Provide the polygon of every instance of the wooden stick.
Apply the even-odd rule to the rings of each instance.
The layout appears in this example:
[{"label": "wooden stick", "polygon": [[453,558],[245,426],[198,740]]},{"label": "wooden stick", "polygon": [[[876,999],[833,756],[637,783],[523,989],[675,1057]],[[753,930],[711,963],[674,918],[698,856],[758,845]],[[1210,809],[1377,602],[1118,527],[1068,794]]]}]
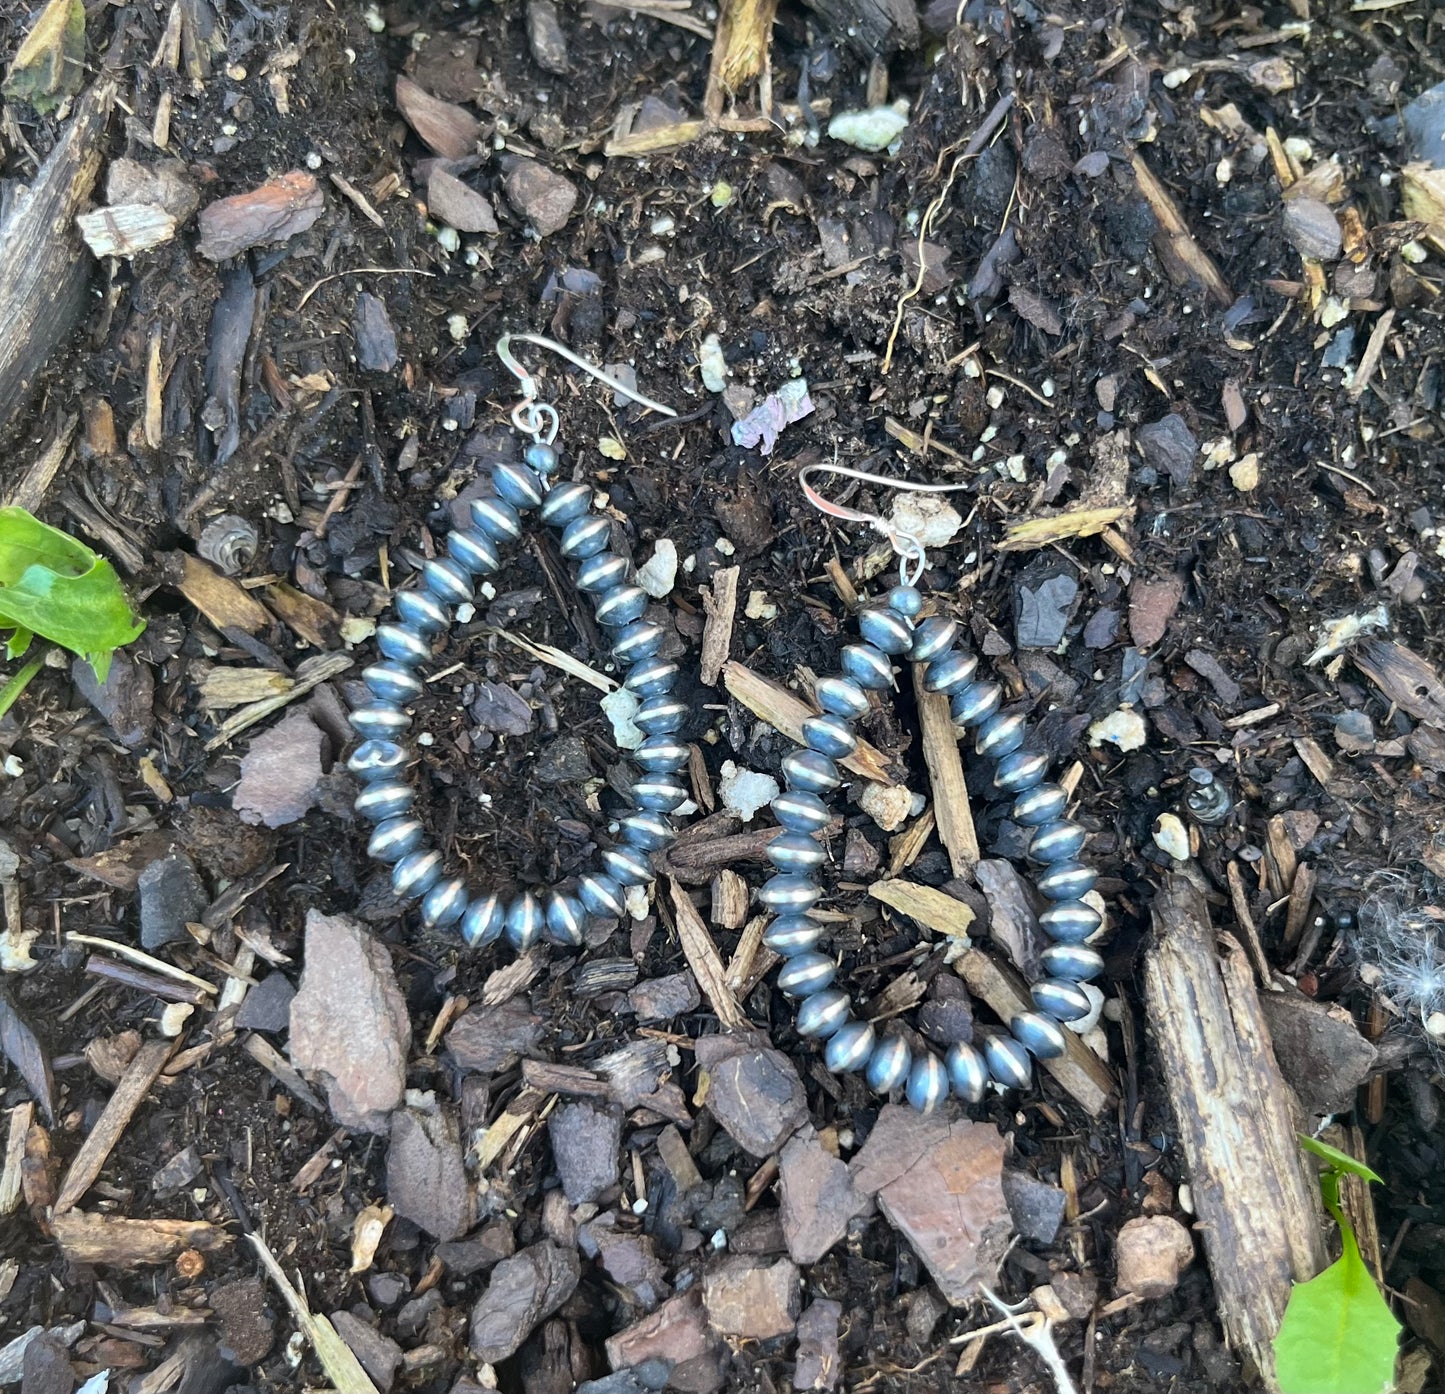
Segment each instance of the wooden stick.
[{"label": "wooden stick", "polygon": [[923,758],[928,769],[933,796],[933,806],[939,837],[948,853],[952,870],[956,877],[970,879],[981,855],[958,744],[949,709],[949,700],[944,694],[927,691],[924,686],[924,664],[914,664],[913,681],[920,719]]},{"label": "wooden stick", "polygon": [[1131,160],[1138,187],[1160,224],[1160,230],[1155,237],[1155,246],[1167,273],[1176,284],[1199,283],[1218,304],[1227,307],[1233,303],[1234,295],[1213,261],[1194,238],[1169,192],[1151,171],[1141,155],[1136,153]]},{"label": "wooden stick", "polygon": [[[1066,1050],[1063,1056],[1039,1062],[1090,1116],[1100,1116],[1116,1092],[1116,1083],[1110,1070],[1075,1033],[1065,1030]],[[980,950],[972,949],[961,956],[954,966],[973,994],[985,1002],[1000,1019],[1006,1022],[1019,1013],[1035,1009],[1023,979],[1012,968]]]},{"label": "wooden stick", "polygon": [[178,1041],[155,1039],[142,1044],[123,1074],[100,1117],[74,1157],[54,1206],[54,1215],[59,1215],[76,1205],[97,1178],[108,1157],[150,1088],[177,1047]]},{"label": "wooden stick", "polygon": [[965,903],[941,890],[899,879],[873,881],[869,888],[869,895],[931,929],[956,939],[967,940],[976,917],[974,911]]},{"label": "wooden stick", "polygon": [[1144,969],[1146,1004],[1176,1118],[1226,1338],[1232,1349],[1254,1365],[1269,1388],[1274,1389],[1272,1345],[1294,1282],[1311,1279],[1325,1263],[1316,1190],[1306,1173],[1297,1137],[1301,1108],[1279,1072],[1247,958],[1234,937],[1214,930],[1203,893],[1182,872],[1169,875],[1152,908],[1156,945],[1147,953]]},{"label": "wooden stick", "polygon": [[680,884],[669,876],[668,883],[679,937],[688,963],[700,987],[720,1021],[728,1028],[737,1029],[747,1025],[747,1018],[729,985],[719,952],[700,916]]},{"label": "wooden stick", "polygon": [[[723,676],[727,692],[776,730],[798,744],[802,744],[802,721],[815,714],[814,709],[783,687],[756,673],[740,662],[730,661],[724,665]],[[891,788],[898,782],[890,778],[884,756],[868,742],[861,740],[854,754],[839,763],[862,777]]]},{"label": "wooden stick", "polygon": [[100,1264],[126,1268],[168,1263],[188,1248],[210,1253],[231,1244],[231,1236],[219,1226],[203,1221],[171,1219],[129,1219],[106,1214],[72,1210],[52,1217],[52,1233],[69,1260],[78,1264]]},{"label": "wooden stick", "polygon": [[1247,895],[1238,861],[1232,858],[1228,864],[1226,872],[1236,923],[1241,933],[1261,987],[1267,990],[1273,990],[1272,970],[1265,953],[1248,904]]}]

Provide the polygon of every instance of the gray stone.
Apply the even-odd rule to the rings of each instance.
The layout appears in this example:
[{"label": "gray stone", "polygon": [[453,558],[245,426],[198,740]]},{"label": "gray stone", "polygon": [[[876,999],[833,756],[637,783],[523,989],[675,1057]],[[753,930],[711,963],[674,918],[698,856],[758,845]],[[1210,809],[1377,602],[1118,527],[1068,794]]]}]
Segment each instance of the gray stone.
[{"label": "gray stone", "polygon": [[527,34],[533,59],[544,71],[556,75],[565,75],[569,70],[566,38],[559,21],[556,7],[552,0],[527,0]]},{"label": "gray stone", "polygon": [[696,1009],[700,1001],[696,980],[689,971],[679,973],[638,983],[629,993],[629,1004],[640,1022],[668,1020]]},{"label": "gray stone", "polygon": [[376,296],[363,292],[358,295],[353,315],[353,329],[358,367],[370,372],[390,372],[397,364],[399,357],[396,335],[384,303]]},{"label": "gray stone", "polygon": [[782,1259],[769,1263],[750,1257],[730,1256],[703,1276],[703,1299],[709,1323],[721,1335],[753,1340],[765,1340],[792,1333],[796,1325],[800,1304],[798,1267],[790,1260]]},{"label": "gray stone", "polygon": [[202,1173],[202,1163],[196,1148],[193,1144],[179,1151],[152,1176],[152,1188],[158,1198],[165,1198],[178,1192]]},{"label": "gray stone", "polygon": [[506,195],[515,210],[532,225],[540,237],[552,235],[565,227],[579,197],[576,187],[560,174],[533,160],[518,160],[504,180]]},{"label": "gray stone", "polygon": [[1170,413],[1158,421],[1141,426],[1136,435],[1146,463],[1162,474],[1166,474],[1176,486],[1187,485],[1191,480],[1199,450],[1198,440],[1179,413]]},{"label": "gray stone", "polygon": [[357,922],[344,915],[326,916],[313,909],[307,913],[304,966],[300,988],[291,1004],[289,1055],[298,1070],[315,1072],[325,1084],[332,1114],[343,1127],[374,1133],[388,1132],[391,1112],[401,1103],[405,1088],[410,1023],[405,1001],[396,983],[389,952]]},{"label": "gray stone", "polygon": [[839,1347],[839,1332],[842,1310],[840,1302],[818,1298],[803,1312],[797,1323],[797,1342],[793,1388],[800,1391],[835,1389],[843,1370]]},{"label": "gray stone", "polygon": [[445,1037],[449,1054],[459,1069],[489,1074],[513,1068],[522,1057],[529,1054],[541,1036],[542,1019],[533,1014],[523,1000],[515,998],[497,1006],[472,1008],[463,1014]]},{"label": "gray stone", "polygon": [[1338,257],[1342,249],[1342,232],[1336,215],[1324,201],[1306,197],[1286,198],[1283,207],[1283,231],[1286,238],[1302,256],[1319,261],[1328,261]]},{"label": "gray stone", "polygon": [[617,1185],[623,1116],[618,1108],[597,1105],[585,1099],[557,1107],[547,1122],[554,1159],[567,1200],[573,1205],[597,1201],[609,1190]]},{"label": "gray stone", "polygon": [[351,1349],[362,1366],[384,1394],[392,1388],[396,1373],[405,1355],[400,1346],[369,1323],[349,1311],[339,1310],[331,1314],[331,1322],[342,1339]]},{"label": "gray stone", "polygon": [[474,1196],[466,1175],[461,1145],[453,1117],[441,1110],[405,1109],[392,1115],[386,1171],[388,1201],[397,1214],[412,1221],[423,1231],[442,1241],[454,1240],[470,1228],[475,1218]]},{"label": "gray stone", "polygon": [[1066,1195],[1062,1189],[1017,1171],[1005,1170],[1002,1175],[1003,1193],[1017,1234],[1028,1241],[1044,1246],[1051,1245],[1055,1240],[1065,1215]]},{"label": "gray stone", "polygon": [[476,698],[469,709],[474,721],[480,730],[513,736],[525,735],[533,728],[534,718],[531,705],[512,688],[501,683],[485,682],[478,685]]},{"label": "gray stone", "polygon": [[175,853],[159,861],[152,862],[141,871],[137,884],[139,903],[141,941],[144,948],[153,951],[169,943],[188,939],[185,924],[198,921],[209,903],[209,897],[193,863],[183,853]]},{"label": "gray stone", "polygon": [[477,1359],[494,1364],[513,1355],[540,1322],[557,1310],[576,1289],[580,1276],[580,1260],[575,1250],[561,1248],[545,1240],[496,1265],[487,1289],[474,1306],[471,1316],[469,1348]]},{"label": "gray stone", "polygon": [[232,796],[232,805],[244,822],[274,828],[299,821],[314,805],[323,776],[322,754],[326,736],[306,712],[298,710],[255,738],[240,765],[240,780]]},{"label": "gray stone", "polygon": [[1362,1036],[1348,1010],[1291,992],[1261,994],[1261,1003],[1282,1075],[1299,1096],[1301,1104],[1311,1116],[1321,1116],[1347,1110],[1374,1065],[1378,1053],[1376,1047]]},{"label": "gray stone", "polygon": [[516,1243],[512,1227],[503,1220],[492,1220],[474,1234],[451,1242],[438,1245],[436,1252],[438,1257],[452,1274],[458,1277],[467,1277],[475,1273],[488,1270],[515,1253]]},{"label": "gray stone", "polygon": [[1054,649],[1061,643],[1065,635],[1071,612],[1079,593],[1079,583],[1070,575],[1059,573],[1034,582],[1020,584],[1018,591],[1017,644],[1022,648]]},{"label": "gray stone", "polygon": [[1416,158],[1438,169],[1445,168],[1445,82],[1441,82],[1417,96],[1400,110],[1401,120]]},{"label": "gray stone", "polygon": [[237,1012],[234,1024],[238,1030],[252,1030],[280,1034],[288,1031],[290,1022],[290,1005],[295,996],[295,989],[285,975],[278,971],[273,971],[250,989]]},{"label": "gray stone", "polygon": [[796,1069],[787,1056],[765,1044],[766,1038],[752,1032],[700,1037],[694,1048],[699,1065],[710,1073],[707,1107],[732,1138],[753,1156],[762,1158],[774,1154],[793,1133],[807,1121],[806,1097]]},{"label": "gray stone", "polygon": [[790,1255],[799,1265],[816,1263],[845,1236],[849,1221],[869,1207],[869,1199],[855,1190],[848,1164],[827,1152],[809,1128],[809,1135],[797,1135],[784,1146],[780,1158],[780,1214],[783,1232]]},{"label": "gray stone", "polygon": [[427,200],[429,210],[435,219],[465,233],[496,234],[499,228],[491,203],[487,198],[438,164],[433,167],[428,177]]},{"label": "gray stone", "polygon": [[100,682],[88,660],[76,656],[71,667],[72,678],[81,694],[109,725],[117,740],[129,750],[136,750],[148,742],[154,723],[154,679],[149,667],[124,650],[114,652],[104,684]]}]

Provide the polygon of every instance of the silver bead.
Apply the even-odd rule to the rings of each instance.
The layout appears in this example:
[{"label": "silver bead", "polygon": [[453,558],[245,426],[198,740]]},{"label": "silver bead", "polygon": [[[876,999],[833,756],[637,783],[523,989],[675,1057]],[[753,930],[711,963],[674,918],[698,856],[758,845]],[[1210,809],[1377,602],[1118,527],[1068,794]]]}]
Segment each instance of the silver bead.
[{"label": "silver bead", "polygon": [[923,1051],[914,1061],[908,1077],[906,1096],[910,1105],[919,1112],[925,1114],[933,1112],[948,1096],[949,1082],[943,1063],[930,1051]]},{"label": "silver bead", "polygon": [[1030,992],[1035,1005],[1041,1011],[1063,1022],[1080,1020],[1089,1014],[1092,1008],[1088,995],[1077,983],[1058,979],[1042,979],[1032,985]]},{"label": "silver bead", "polygon": [[440,879],[442,868],[442,858],[438,851],[427,849],[419,849],[400,859],[393,868],[392,877],[393,892],[399,899],[407,900],[423,895]]},{"label": "silver bead", "polygon": [[638,848],[624,844],[603,851],[600,859],[606,873],[621,884],[628,886],[649,884],[655,877],[647,854]]},{"label": "silver bead", "polygon": [[583,943],[586,913],[581,901],[577,897],[561,892],[555,892],[548,898],[545,910],[545,936],[552,943],[566,947],[577,947]]},{"label": "silver bead", "polygon": [[429,928],[445,928],[460,920],[468,905],[468,895],[464,881],[459,876],[439,881],[423,897],[420,912],[423,924]]},{"label": "silver bead", "polygon": [[665,773],[677,771],[689,762],[690,754],[688,746],[668,734],[650,736],[628,755],[641,768],[651,773]]},{"label": "silver bead", "polygon": [[1074,944],[1083,943],[1098,930],[1102,922],[1102,917],[1094,907],[1083,901],[1070,901],[1055,902],[1039,916],[1039,924],[1051,938],[1057,942]]},{"label": "silver bead", "polygon": [[955,725],[970,726],[982,723],[1000,709],[1003,695],[1001,687],[995,683],[987,681],[977,681],[952,694],[950,701],[950,714]]},{"label": "silver bead", "polygon": [[503,499],[495,496],[485,496],[469,501],[469,512],[473,525],[497,542],[510,544],[518,541],[522,534],[521,519],[515,508]]},{"label": "silver bead", "polygon": [[1076,861],[1067,860],[1050,864],[1036,879],[1035,883],[1039,892],[1051,901],[1079,900],[1092,889],[1097,879],[1097,873],[1094,869]]},{"label": "silver bead", "polygon": [[975,740],[975,750],[978,755],[989,759],[996,760],[1013,753],[1021,747],[1027,730],[1027,718],[1024,712],[1016,710],[996,713],[979,727]]},{"label": "silver bead", "polygon": [[541,481],[533,471],[525,466],[510,462],[501,462],[492,468],[492,486],[497,495],[519,510],[525,510],[538,507],[543,501],[544,489]]},{"label": "silver bead", "polygon": [[405,746],[389,740],[367,740],[358,745],[346,762],[347,769],[360,780],[368,782],[391,778],[401,773],[409,762],[410,754]]},{"label": "silver bead", "polygon": [[453,530],[448,536],[446,546],[449,555],[474,576],[492,574],[499,570],[501,563],[500,554],[493,539],[481,530],[474,527],[467,527]]},{"label": "silver bead", "polygon": [[1023,826],[1041,826],[1061,816],[1067,807],[1068,795],[1057,783],[1043,783],[1020,793],[1012,805],[1011,814],[1013,821]]},{"label": "silver bead", "polygon": [[541,935],[545,923],[541,904],[532,892],[524,892],[512,901],[505,914],[505,933],[509,943],[520,953],[532,946]]},{"label": "silver bead", "polygon": [[676,831],[666,817],[654,811],[640,811],[622,819],[619,826],[627,843],[648,852],[659,850],[675,839]]},{"label": "silver bead", "polygon": [[359,816],[379,823],[398,816],[408,811],[414,800],[414,790],[409,783],[399,780],[374,782],[363,787],[352,804]]},{"label": "silver bead", "polygon": [[789,790],[780,794],[772,800],[770,807],[779,825],[791,832],[813,833],[827,827],[833,817],[827,805],[814,793],[798,790]]},{"label": "silver bead", "polygon": [[1215,778],[1212,772],[1202,767],[1190,769],[1189,776],[1191,786],[1185,796],[1186,807],[1196,821],[1205,826],[1214,826],[1224,822],[1232,810],[1233,802],[1229,792],[1222,783]]},{"label": "silver bead", "polygon": [[844,646],[840,656],[840,665],[845,675],[865,689],[884,690],[893,686],[894,678],[893,667],[886,654],[872,644],[861,643]]},{"label": "silver bead", "polygon": [[973,681],[978,669],[978,660],[975,655],[961,650],[953,650],[928,664],[924,677],[924,686],[927,691],[944,693],[950,696],[961,690]]},{"label": "silver bead", "polygon": [[412,589],[398,592],[394,595],[393,605],[400,620],[423,635],[433,635],[447,630],[452,620],[447,609],[434,593],[427,589]]},{"label": "silver bead", "polygon": [[811,951],[824,937],[825,927],[822,923],[805,915],[789,914],[774,919],[763,935],[763,944],[772,951],[786,957]]},{"label": "silver bead", "polygon": [[858,747],[858,739],[845,719],[834,714],[825,714],[804,719],[801,732],[806,745],[821,754],[835,760],[848,758]]},{"label": "silver bead", "polygon": [[837,1031],[826,1044],[824,1052],[824,1063],[832,1073],[841,1074],[861,1069],[866,1065],[874,1047],[875,1035],[873,1026],[868,1022],[852,1020],[848,1022]]},{"label": "silver bead", "polygon": [[909,653],[910,659],[915,662],[927,663],[939,658],[949,650],[958,636],[959,628],[957,622],[947,616],[932,616],[916,626],[913,632]]},{"label": "silver bead", "polygon": [[1010,1031],[1017,1042],[1022,1045],[1036,1058],[1041,1060],[1055,1058],[1062,1055],[1066,1048],[1066,1039],[1062,1029],[1052,1017],[1036,1012],[1025,1012],[1014,1016],[1010,1023]]},{"label": "silver bead", "polygon": [[1084,845],[1087,835],[1082,827],[1068,820],[1055,820],[1041,826],[1034,833],[1029,843],[1028,854],[1034,861],[1045,864],[1071,860],[1077,857]]},{"label": "silver bead", "polygon": [[871,708],[866,692],[855,682],[850,679],[841,677],[824,677],[817,682],[815,693],[818,705],[825,711],[850,720],[855,720],[866,714]]},{"label": "silver bead", "polygon": [[612,655],[621,662],[630,664],[655,657],[663,642],[666,633],[660,623],[646,619],[637,619],[618,632],[611,650]]},{"label": "silver bead", "polygon": [[1021,749],[1003,757],[999,762],[993,780],[994,787],[1000,791],[1018,794],[1030,789],[1039,784],[1046,777],[1051,762],[1049,757],[1042,752],[1029,749]]},{"label": "silver bead", "polygon": [[804,999],[799,1006],[796,1023],[799,1034],[810,1038],[826,1040],[838,1031],[847,1021],[851,1004],[848,992],[835,988],[827,988]]},{"label": "silver bead", "polygon": [[604,551],[593,555],[584,560],[578,570],[576,580],[579,589],[589,593],[598,594],[603,593],[626,580],[630,568],[626,559],[614,553]]},{"label": "silver bead", "polygon": [[526,464],[544,476],[553,473],[557,469],[559,460],[558,453],[554,446],[546,441],[535,440],[524,449],[523,456]]},{"label": "silver bead", "polygon": [[647,593],[636,584],[622,583],[600,594],[595,600],[595,613],[598,623],[610,627],[621,627],[641,617],[649,601]]},{"label": "silver bead", "polygon": [[365,739],[391,740],[404,733],[411,726],[411,718],[398,707],[389,702],[376,702],[353,709],[349,716],[350,725]]},{"label": "silver bead", "polygon": [[376,636],[378,649],[386,657],[401,663],[414,665],[431,658],[431,647],[429,641],[411,625],[385,623],[378,626]]},{"label": "silver bead", "polygon": [[876,1044],[868,1062],[865,1078],[868,1085],[873,1091],[882,1094],[889,1094],[906,1080],[912,1067],[912,1053],[905,1040],[897,1034],[886,1036]]},{"label": "silver bead", "polygon": [[389,662],[368,665],[362,672],[362,679],[373,695],[383,702],[397,704],[415,701],[422,695],[423,685],[408,666]]},{"label": "silver bead", "polygon": [[368,855],[381,863],[393,863],[419,849],[425,840],[425,832],[422,824],[417,820],[409,817],[397,817],[381,822],[373,832],[367,846]]},{"label": "silver bead", "polygon": [[590,514],[575,519],[564,528],[559,545],[562,555],[579,560],[599,554],[607,548],[611,535],[611,520],[600,514]]},{"label": "silver bead", "polygon": [[838,965],[830,956],[817,952],[804,952],[788,958],[779,972],[776,986],[786,995],[796,997],[806,997],[829,986],[835,977]]},{"label": "silver bead", "polygon": [[578,897],[589,913],[601,919],[618,919],[625,913],[625,895],[623,886],[609,875],[589,873],[578,878]]},{"label": "silver bead", "polygon": [[670,693],[680,673],[678,665],[670,660],[652,658],[640,662],[630,671],[624,682],[626,688],[644,698],[660,697]]},{"label": "silver bead", "polygon": [[821,793],[835,788],[842,782],[837,767],[830,758],[812,750],[797,750],[784,758],[781,764],[782,771],[790,787],[812,793]]},{"label": "silver bead", "polygon": [[991,1035],[984,1042],[983,1049],[990,1075],[997,1083],[1006,1088],[1028,1088],[1032,1075],[1032,1068],[1028,1054],[1024,1047],[1011,1037],[1000,1035]]},{"label": "silver bead", "polygon": [[775,914],[803,913],[810,909],[821,897],[821,888],[809,877],[800,874],[782,873],[770,878],[758,891],[758,900]]},{"label": "silver bead", "polygon": [[1073,982],[1082,982],[1099,975],[1104,969],[1103,957],[1095,950],[1080,944],[1056,943],[1043,950],[1040,955],[1040,966],[1047,976]]},{"label": "silver bead", "polygon": [[469,948],[478,949],[490,946],[501,938],[505,925],[505,902],[499,895],[491,894],[471,901],[464,913],[460,923],[460,932],[464,941]]},{"label": "silver bead", "polygon": [[893,610],[906,619],[911,620],[921,613],[925,599],[917,586],[907,585],[898,585],[891,588],[885,596],[885,603]]},{"label": "silver bead", "polygon": [[663,774],[646,776],[632,784],[631,797],[639,808],[669,814],[677,811],[691,796],[689,790],[675,779]]},{"label": "silver bead", "polygon": [[950,1047],[945,1058],[945,1064],[953,1094],[968,1104],[978,1104],[985,1097],[989,1080],[989,1072],[983,1057],[978,1050],[968,1043],[958,1042]]},{"label": "silver bead", "polygon": [[688,704],[667,692],[644,699],[632,719],[635,726],[649,734],[665,734],[674,732],[682,726],[688,714]]},{"label": "silver bead", "polygon": [[912,641],[912,626],[906,619],[890,609],[878,608],[866,608],[858,614],[858,630],[864,641],[886,654],[900,655],[908,652]]},{"label": "silver bead", "polygon": [[769,843],[765,850],[766,857],[780,872],[810,873],[823,864],[827,856],[823,847],[810,835],[802,832],[784,832]]},{"label": "silver bead", "polygon": [[452,606],[473,602],[474,596],[469,573],[456,561],[449,557],[432,558],[423,564],[422,572],[428,590],[442,601]]},{"label": "silver bead", "polygon": [[561,528],[589,511],[592,498],[591,486],[578,482],[562,482],[553,485],[542,502],[539,517],[550,526]]}]

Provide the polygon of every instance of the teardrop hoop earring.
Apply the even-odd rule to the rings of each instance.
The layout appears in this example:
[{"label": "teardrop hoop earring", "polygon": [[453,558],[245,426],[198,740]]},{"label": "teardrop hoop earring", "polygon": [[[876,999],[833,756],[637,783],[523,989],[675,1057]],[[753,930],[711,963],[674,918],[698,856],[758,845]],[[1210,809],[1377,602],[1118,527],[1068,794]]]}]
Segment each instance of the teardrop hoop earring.
[{"label": "teardrop hoop earring", "polygon": [[[777,976],[778,988],[797,1000],[798,1033],[822,1043],[825,1064],[834,1074],[861,1071],[869,1087],[884,1096],[900,1089],[914,1109],[930,1113],[951,1093],[970,1105],[982,1101],[990,1085],[1023,1089],[1032,1081],[1032,1060],[1056,1057],[1066,1050],[1065,1027],[1089,1014],[1092,1007],[1084,985],[1103,970],[1103,959],[1086,941],[1101,927],[1102,915],[1089,900],[1097,873],[1081,860],[1087,832],[1065,816],[1069,797],[1059,784],[1048,781],[1051,758],[1030,743],[1025,712],[1004,708],[1002,687],[979,674],[978,658],[961,645],[961,627],[945,614],[923,615],[928,603],[918,587],[927,565],[922,541],[880,516],[830,502],[807,479],[815,471],[861,480],[881,488],[936,493],[963,487],[891,480],[829,463],[800,470],[799,482],[809,503],[830,516],[864,524],[888,537],[899,560],[899,582],[856,616],[860,641],[843,648],[840,674],[820,679],[815,690],[820,713],[803,722],[803,743],[781,762],[787,786],[771,805],[782,832],[766,850],[776,872],[757,894],[773,917],[762,942],[786,959]],[[923,690],[946,695],[958,736],[973,735],[975,752],[993,764],[993,789],[1012,798],[1013,822],[1032,830],[1028,850],[1034,887],[1047,904],[1039,923],[1054,942],[1040,954],[1044,975],[1030,986],[1035,1009],[1012,1017],[1007,1030],[988,1033],[979,1047],[957,1042],[941,1057],[855,1015],[849,993],[833,985],[839,963],[822,949],[827,926],[812,914],[824,893],[816,878],[828,855],[816,836],[835,816],[827,799],[844,780],[837,763],[857,750],[855,723],[871,709],[870,695],[895,686],[894,660],[907,658],[919,669]]]},{"label": "teardrop hoop earring", "polygon": [[[633,581],[628,560],[610,549],[612,521],[594,509],[590,485],[559,480],[558,413],[510,350],[516,340],[549,350],[635,402],[669,417],[676,414],[542,335],[503,334],[495,351],[519,381],[522,399],[510,414],[517,432],[529,439],[519,457],[492,466],[490,494],[469,502],[471,525],[448,533],[444,555],[424,562],[419,585],[394,596],[394,617],[378,626],[376,639],[382,658],[361,674],[373,700],[353,709],[349,722],[362,740],[346,763],[363,785],[354,808],[375,825],[367,846],[372,858],[391,867],[392,890],[402,902],[420,901],[421,920],[429,928],[456,930],[470,947],[485,947],[503,939],[520,952],[542,939],[567,948],[583,943],[588,919],[618,919],[624,914],[628,889],[654,880],[649,854],[669,844],[677,832],[673,821],[692,796],[680,777],[690,751],[676,736],[687,709],[673,694],[679,667],[659,657],[665,630],[644,614],[650,597]],[[418,670],[430,660],[435,639],[450,629],[459,606],[473,602],[476,580],[500,572],[503,548],[521,540],[525,515],[532,513],[560,534],[559,551],[573,564],[576,585],[592,597],[596,619],[611,638],[611,656],[626,672],[625,684],[641,701],[634,720],[646,739],[628,756],[642,771],[627,791],[635,810],[620,820],[620,839],[601,853],[598,868],[543,893],[473,891],[462,876],[445,874],[443,859],[413,811],[416,790],[406,775],[417,755],[406,737],[413,720],[406,709],[425,690]]]}]

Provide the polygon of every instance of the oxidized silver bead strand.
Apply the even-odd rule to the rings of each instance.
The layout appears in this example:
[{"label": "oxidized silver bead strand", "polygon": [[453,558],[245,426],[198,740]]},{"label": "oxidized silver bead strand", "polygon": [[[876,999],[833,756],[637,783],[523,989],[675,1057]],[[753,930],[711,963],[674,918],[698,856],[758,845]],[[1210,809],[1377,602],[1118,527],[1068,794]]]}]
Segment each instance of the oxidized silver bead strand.
[{"label": "oxidized silver bead strand", "polygon": [[[991,1082],[1006,1088],[1026,1088],[1032,1076],[1031,1057],[1048,1060],[1067,1048],[1062,1025],[1087,1016],[1091,1005],[1082,984],[1102,971],[1102,957],[1084,942],[1101,926],[1101,915],[1085,901],[1097,873],[1078,859],[1087,836],[1084,829],[1064,816],[1068,797],[1060,785],[1048,781],[1049,757],[1025,744],[1028,724],[1022,711],[1004,709],[1000,685],[978,677],[977,657],[958,647],[959,625],[940,615],[916,623],[924,598],[913,584],[894,586],[883,604],[864,608],[857,619],[862,642],[844,647],[841,676],[821,679],[815,692],[822,713],[803,722],[804,744],[781,762],[788,788],[771,805],[783,832],[767,849],[777,873],[758,892],[760,901],[777,916],[762,936],[765,944],[786,959],[777,980],[781,991],[798,999],[797,1030],[823,1043],[824,1062],[833,1073],[862,1072],[871,1090],[886,1095],[901,1087],[912,1107],[928,1113],[951,1093],[968,1103],[979,1103]],[[1013,1016],[1007,1033],[987,1034],[981,1048],[956,1042],[942,1060],[928,1049],[915,1052],[897,1032],[879,1037],[872,1024],[854,1017],[849,993],[833,985],[838,963],[819,949],[825,927],[809,914],[823,893],[813,875],[827,857],[816,837],[832,815],[823,797],[843,782],[836,762],[851,755],[859,743],[852,724],[869,709],[868,691],[893,687],[893,659],[904,657],[921,666],[924,689],[947,696],[956,729],[973,733],[976,752],[994,764],[994,788],[1013,796],[1012,819],[1032,831],[1027,856],[1040,867],[1033,882],[1048,905],[1039,922],[1054,942],[1040,955],[1045,976],[1030,987],[1035,1010]]]},{"label": "oxidized silver bead strand", "polygon": [[[594,510],[592,489],[583,483],[557,481],[556,410],[536,401],[534,381],[510,358],[505,335],[497,352],[523,383],[524,400],[513,413],[514,425],[533,437],[520,462],[504,461],[491,469],[492,493],[469,502],[470,524],[447,535],[446,553],[423,564],[420,586],[395,596],[395,618],[378,626],[376,640],[383,659],[361,674],[373,700],[352,710],[350,722],[362,740],[346,764],[363,785],[354,805],[360,816],[376,824],[366,849],[372,858],[391,867],[392,890],[402,902],[419,901],[421,921],[430,928],[456,930],[469,947],[484,948],[504,939],[520,953],[542,939],[567,948],[583,944],[589,918],[617,919],[624,915],[628,888],[652,883],[651,853],[667,845],[677,833],[671,819],[691,798],[679,775],[689,758],[688,747],[677,739],[687,708],[671,694],[680,670],[659,655],[665,630],[644,615],[649,597],[632,579],[628,560],[610,551],[611,521]],[[635,811],[620,820],[620,841],[600,854],[601,867],[539,897],[534,892],[473,894],[462,876],[444,876],[443,860],[412,811],[415,792],[405,773],[417,756],[405,739],[412,722],[405,708],[424,691],[416,669],[431,658],[434,639],[451,627],[458,607],[473,602],[475,581],[501,570],[503,547],[521,540],[525,515],[532,512],[559,533],[559,551],[575,565],[576,586],[591,596],[596,619],[611,637],[611,655],[627,672],[624,685],[640,699],[635,721],[646,737],[629,756],[642,772],[627,791]],[[672,414],[545,339],[520,335],[554,350],[647,405]]]}]

